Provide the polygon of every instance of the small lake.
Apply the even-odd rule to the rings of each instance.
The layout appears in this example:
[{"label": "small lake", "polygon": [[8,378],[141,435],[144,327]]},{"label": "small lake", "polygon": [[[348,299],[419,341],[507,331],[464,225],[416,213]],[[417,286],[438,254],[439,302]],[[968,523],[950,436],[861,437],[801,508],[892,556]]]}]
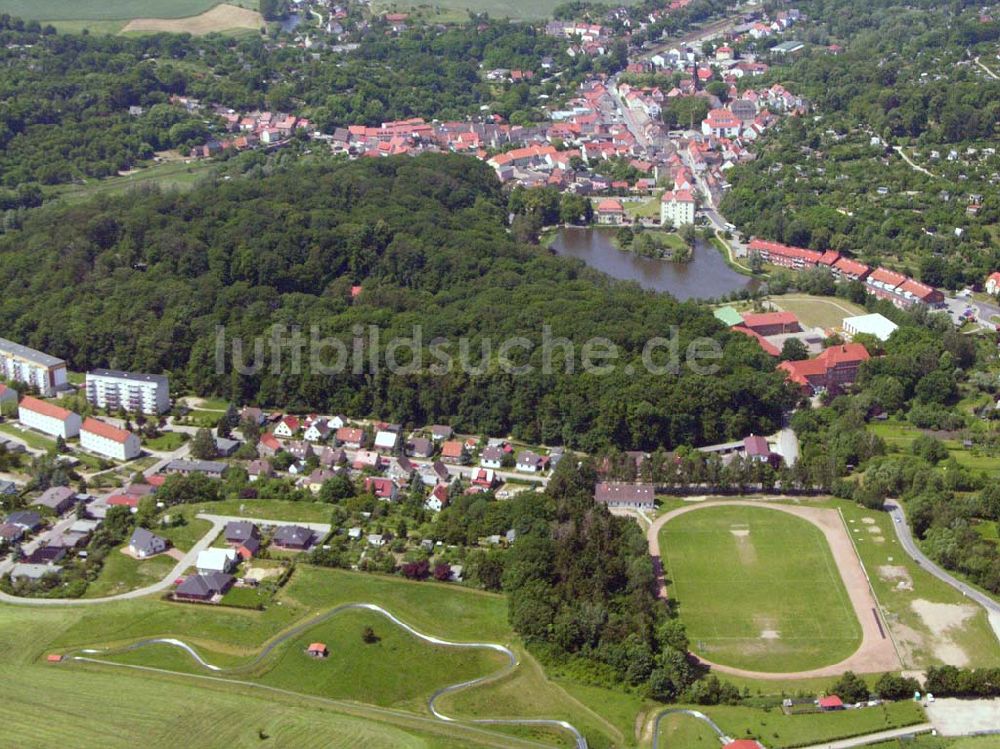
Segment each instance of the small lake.
[{"label": "small lake", "polygon": [[646,289],[669,293],[681,300],[717,298],[737,290],[757,288],[759,282],[738,273],[728,266],[718,249],[699,239],[695,247],[693,258],[688,264],[643,257],[617,249],[613,241],[614,229],[601,229],[568,227],[560,229],[557,237],[550,245],[551,250],[559,255],[578,258],[591,267],[617,279],[637,282]]}]

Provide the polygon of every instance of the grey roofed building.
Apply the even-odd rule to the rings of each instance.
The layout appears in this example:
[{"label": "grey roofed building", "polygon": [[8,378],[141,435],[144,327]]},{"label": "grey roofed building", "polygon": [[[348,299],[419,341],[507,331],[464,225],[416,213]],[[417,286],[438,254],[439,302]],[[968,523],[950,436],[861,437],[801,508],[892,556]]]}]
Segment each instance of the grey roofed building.
[{"label": "grey roofed building", "polygon": [[34,580],[38,580],[49,574],[60,574],[62,567],[55,565],[24,563],[20,563],[14,565],[10,574],[12,580],[23,579]]},{"label": "grey roofed building", "polygon": [[212,477],[221,477],[227,467],[227,463],[216,461],[184,460],[179,459],[170,461],[162,470],[166,473],[179,473],[183,475],[188,475],[192,473],[200,473]]},{"label": "grey roofed building", "polygon": [[49,488],[39,497],[31,503],[35,506],[42,506],[52,510],[57,514],[61,514],[72,507],[75,502],[76,493],[73,489],[63,486]]},{"label": "grey roofed building", "polygon": [[4,480],[0,480],[0,495],[12,495],[18,493],[18,486],[12,481]]},{"label": "grey roofed building", "polygon": [[216,436],[214,439],[216,448],[219,454],[224,457],[230,457],[239,447],[241,443],[237,440]]},{"label": "grey roofed building", "polygon": [[30,564],[38,564],[51,565],[61,560],[66,554],[66,547],[48,545],[37,549],[29,555],[25,561]]},{"label": "grey roofed building", "polygon": [[215,595],[225,593],[231,586],[235,580],[233,576],[225,573],[214,572],[210,573],[190,575],[175,588],[175,596],[200,600],[209,600]]},{"label": "grey roofed building", "polygon": [[310,545],[313,539],[313,531],[304,527],[293,525],[285,525],[278,528],[272,537],[272,541],[275,545],[287,548],[300,549],[305,549]]},{"label": "grey roofed building", "polygon": [[99,368],[90,370],[90,374],[98,376],[109,377],[120,379],[130,380],[138,382],[145,382],[154,383],[165,388],[168,387],[168,377],[163,375],[140,373],[134,373],[108,369]]},{"label": "grey roofed building", "polygon": [[23,537],[24,529],[17,525],[10,523],[0,524],[0,540],[6,541],[8,543],[13,543],[18,541]]},{"label": "grey roofed building", "polygon": [[255,524],[249,521],[229,521],[225,527],[224,534],[226,541],[230,543],[241,543],[250,538],[255,538],[259,537],[259,530]]},{"label": "grey roofed building", "polygon": [[0,349],[36,364],[47,367],[53,367],[66,363],[63,360],[32,348],[18,344],[6,339],[0,338]]},{"label": "grey roofed building", "polygon": [[37,530],[42,524],[41,516],[37,512],[28,510],[20,510],[9,513],[7,517],[7,522],[29,530]]},{"label": "grey roofed building", "polygon": [[610,507],[617,507],[637,509],[651,509],[655,506],[654,497],[654,487],[650,484],[644,484],[620,482],[600,482],[595,488],[595,501]]},{"label": "grey roofed building", "polygon": [[444,425],[433,425],[431,428],[431,432],[433,439],[438,440],[448,439],[453,435],[453,430],[450,426]]},{"label": "grey roofed building", "polygon": [[154,534],[148,530],[140,527],[135,529],[131,537],[129,544],[130,551],[135,555],[141,557],[146,557],[165,552],[168,546],[168,542],[164,539]]},{"label": "grey roofed building", "polygon": [[406,447],[406,454],[415,457],[430,457],[433,453],[434,449],[432,441],[425,438],[417,437],[407,440]]}]

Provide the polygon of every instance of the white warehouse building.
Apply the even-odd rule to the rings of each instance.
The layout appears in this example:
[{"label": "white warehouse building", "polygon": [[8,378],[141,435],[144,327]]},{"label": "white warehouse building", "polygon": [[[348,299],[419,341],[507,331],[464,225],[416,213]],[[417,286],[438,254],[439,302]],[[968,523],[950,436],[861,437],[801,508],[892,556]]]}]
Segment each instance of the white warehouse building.
[{"label": "white warehouse building", "polygon": [[80,432],[81,424],[81,417],[75,413],[51,403],[26,395],[18,406],[18,418],[23,425],[52,436],[67,439],[77,436]]},{"label": "white warehouse building", "polygon": [[170,409],[168,376],[136,373],[104,369],[96,369],[86,374],[86,396],[89,403],[98,408],[114,410],[121,408],[129,412],[140,412],[148,414],[158,414]]},{"label": "white warehouse building", "polygon": [[80,432],[80,447],[103,456],[118,460],[125,461],[139,456],[141,449],[139,438],[132,433],[93,418],[88,418],[83,422]]},{"label": "white warehouse building", "polygon": [[68,388],[66,361],[0,337],[0,376],[8,380],[26,383],[36,388],[43,396],[53,396],[58,391]]}]

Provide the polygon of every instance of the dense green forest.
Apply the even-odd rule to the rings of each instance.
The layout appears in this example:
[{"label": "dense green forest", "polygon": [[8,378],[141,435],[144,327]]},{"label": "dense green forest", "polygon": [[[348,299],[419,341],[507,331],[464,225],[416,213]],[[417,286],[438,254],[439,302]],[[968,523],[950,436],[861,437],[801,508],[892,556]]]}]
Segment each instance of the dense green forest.
[{"label": "dense green forest", "polygon": [[[324,166],[302,164],[204,185],[185,195],[140,192],[75,206],[50,206],[32,210],[21,230],[0,238],[0,325],[11,337],[66,358],[74,370],[100,366],[171,373],[176,388],[230,396],[235,402],[376,416],[417,424],[446,420],[463,429],[594,449],[611,443],[627,448],[709,442],[774,431],[791,397],[781,377],[752,341],[725,332],[706,309],[613,281],[574,263],[515,242],[506,228],[506,199],[490,168],[464,156],[429,155]],[[228,356],[224,373],[216,373],[216,326],[225,326],[227,338],[243,338],[250,360],[253,339],[274,324],[310,328],[353,345],[353,325],[379,325],[382,340],[411,335],[420,324],[425,348],[432,339],[469,337],[470,363],[479,365],[483,341],[492,341],[494,353],[505,336],[528,336],[535,346],[526,360],[535,370],[520,376],[489,365],[480,375],[457,371],[437,376],[427,370],[391,376],[385,368],[333,376],[262,369],[254,375],[237,375]],[[717,375],[699,377],[685,366],[676,374],[650,374],[640,360],[643,346],[653,337],[669,337],[675,325],[681,353],[696,336],[711,336],[724,347]],[[602,375],[566,371],[559,350],[554,351],[555,375],[542,375],[542,325],[578,344],[595,336],[607,338],[621,350],[613,373]],[[352,303],[353,284],[362,284],[365,291]]]},{"label": "dense green forest", "polygon": [[[995,62],[1000,23],[981,19],[977,6],[925,3],[902,7],[887,2],[861,3],[854,0],[812,0],[799,5],[809,19],[795,34],[815,45],[841,44],[843,54],[828,55],[823,47],[813,47],[797,60],[773,67],[769,75],[813,103],[817,116],[787,120],[756,147],[758,159],[729,173],[733,188],[722,201],[722,212],[744,232],[817,249],[833,248],[855,254],[870,263],[886,262],[931,283],[952,288],[979,281],[1000,264],[995,233],[1000,214],[995,177],[1000,165],[995,148],[1000,129],[1000,84],[975,63],[976,58]],[[901,148],[919,168],[907,164],[893,147]]]}]

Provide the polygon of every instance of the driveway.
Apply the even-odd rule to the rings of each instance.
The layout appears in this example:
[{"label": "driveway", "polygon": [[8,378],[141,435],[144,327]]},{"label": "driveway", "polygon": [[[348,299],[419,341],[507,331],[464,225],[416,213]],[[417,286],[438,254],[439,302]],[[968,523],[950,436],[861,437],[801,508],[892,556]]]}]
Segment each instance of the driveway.
[{"label": "driveway", "polygon": [[713,506],[737,506],[760,507],[788,513],[807,520],[817,526],[824,534],[862,630],[862,643],[855,653],[838,663],[823,667],[799,672],[759,672],[717,664],[695,655],[698,660],[718,672],[753,679],[776,680],[841,676],[844,671],[851,670],[857,673],[872,673],[900,670],[902,666],[892,641],[886,635],[878,613],[879,607],[869,585],[865,571],[844,526],[842,518],[836,510],[744,500],[719,500],[682,507],[666,513],[656,519],[647,532],[647,539],[658,577],[660,597],[666,600],[667,592],[662,566],[659,542],[659,532],[666,523],[682,514]]}]

